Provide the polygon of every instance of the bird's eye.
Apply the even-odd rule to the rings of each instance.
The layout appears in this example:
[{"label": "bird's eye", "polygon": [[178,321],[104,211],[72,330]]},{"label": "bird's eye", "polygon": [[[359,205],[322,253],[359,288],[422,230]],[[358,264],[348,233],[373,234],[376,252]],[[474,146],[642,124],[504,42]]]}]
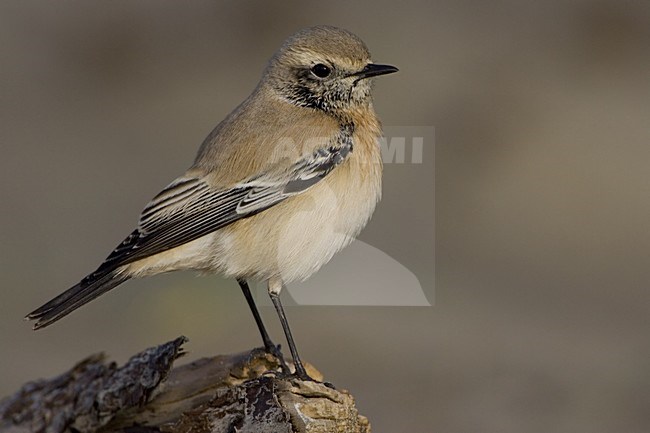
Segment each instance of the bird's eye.
[{"label": "bird's eye", "polygon": [[327,66],[323,64],[320,63],[315,65],[311,68],[311,72],[316,76],[320,78],[324,78],[330,75],[331,71],[331,69]]}]

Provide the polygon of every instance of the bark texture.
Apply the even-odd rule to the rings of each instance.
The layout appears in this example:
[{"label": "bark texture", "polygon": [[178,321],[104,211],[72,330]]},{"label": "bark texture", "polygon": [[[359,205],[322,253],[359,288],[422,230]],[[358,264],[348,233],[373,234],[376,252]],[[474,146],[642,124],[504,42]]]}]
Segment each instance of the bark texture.
[{"label": "bark texture", "polygon": [[[370,427],[367,419],[358,413],[352,396],[346,391],[333,389],[321,383],[301,381],[281,374],[278,361],[260,349],[234,355],[220,355],[173,368],[173,362],[184,354],[182,346],[188,339],[180,337],[175,340],[136,354],[122,367],[107,362],[103,354],[91,356],[58,377],[28,383],[13,395],[0,401],[0,432],[28,432],[48,433],[71,432],[126,432],[135,433],[158,432],[212,432],[216,433],[249,432],[318,433],[322,432],[369,433]],[[309,376],[322,380],[319,372],[307,364]]]}]

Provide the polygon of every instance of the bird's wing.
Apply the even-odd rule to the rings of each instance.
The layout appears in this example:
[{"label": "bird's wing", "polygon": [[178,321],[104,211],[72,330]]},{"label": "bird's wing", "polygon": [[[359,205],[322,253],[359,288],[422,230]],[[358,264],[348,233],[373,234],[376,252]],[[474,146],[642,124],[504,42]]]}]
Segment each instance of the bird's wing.
[{"label": "bird's wing", "polygon": [[345,161],[352,149],[352,139],[339,141],[335,146],[320,149],[290,165],[286,170],[267,172],[241,182],[228,189],[215,189],[199,177],[180,177],[170,184],[148,204],[142,212],[138,227],[111,253],[96,272],[100,274],[135,261],[182,245],[235,222],[263,211],[288,198],[303,192],[324,178],[336,167]]}]

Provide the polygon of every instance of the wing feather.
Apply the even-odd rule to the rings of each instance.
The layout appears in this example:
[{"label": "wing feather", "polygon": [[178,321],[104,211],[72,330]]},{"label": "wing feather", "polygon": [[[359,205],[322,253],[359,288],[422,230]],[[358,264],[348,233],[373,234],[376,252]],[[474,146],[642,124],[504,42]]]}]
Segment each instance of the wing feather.
[{"label": "wing feather", "polygon": [[335,146],[321,149],[291,165],[287,171],[265,173],[244,181],[229,189],[215,190],[201,177],[181,177],[170,184],[148,204],[142,212],[138,227],[109,256],[97,271],[108,271],[143,258],[174,248],[231,224],[236,221],[259,213],[290,197],[305,191],[327,176],[332,170],[346,160],[352,149],[351,135],[345,134],[346,139],[338,139]]}]

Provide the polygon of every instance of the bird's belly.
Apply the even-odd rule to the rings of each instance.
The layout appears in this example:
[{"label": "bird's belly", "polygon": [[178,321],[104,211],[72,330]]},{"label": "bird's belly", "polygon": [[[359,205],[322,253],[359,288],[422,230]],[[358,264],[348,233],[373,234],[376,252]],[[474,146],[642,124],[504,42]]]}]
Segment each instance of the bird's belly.
[{"label": "bird's belly", "polygon": [[257,215],[236,223],[215,233],[214,244],[213,269],[232,276],[248,277],[262,280],[278,276],[285,282],[306,279],[331,259],[334,254],[349,244],[366,224],[373,212],[380,195],[380,174],[362,177],[347,167],[339,173],[333,173],[326,179],[304,193],[289,199]]}]

